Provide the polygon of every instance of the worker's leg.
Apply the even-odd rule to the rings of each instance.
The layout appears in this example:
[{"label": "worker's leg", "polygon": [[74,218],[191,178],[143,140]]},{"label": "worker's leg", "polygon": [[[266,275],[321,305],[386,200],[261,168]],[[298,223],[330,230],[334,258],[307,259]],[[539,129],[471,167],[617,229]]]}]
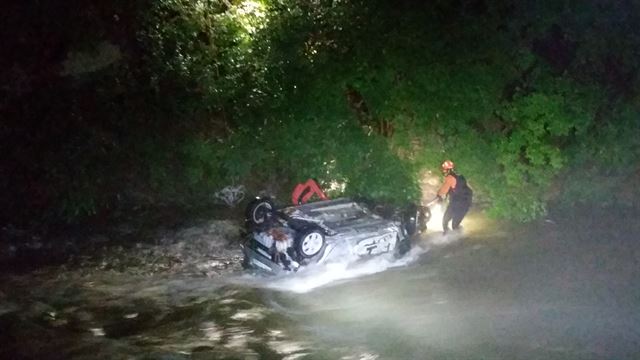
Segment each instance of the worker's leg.
[{"label": "worker's leg", "polygon": [[448,226],[449,221],[451,221],[453,216],[453,213],[451,204],[450,204],[445,211],[442,222],[443,232],[444,233],[446,234],[449,229]]},{"label": "worker's leg", "polygon": [[456,230],[459,228],[460,224],[468,211],[470,207],[470,203],[465,202],[463,203],[454,203],[450,204],[449,208],[451,208],[452,214],[452,229]]}]

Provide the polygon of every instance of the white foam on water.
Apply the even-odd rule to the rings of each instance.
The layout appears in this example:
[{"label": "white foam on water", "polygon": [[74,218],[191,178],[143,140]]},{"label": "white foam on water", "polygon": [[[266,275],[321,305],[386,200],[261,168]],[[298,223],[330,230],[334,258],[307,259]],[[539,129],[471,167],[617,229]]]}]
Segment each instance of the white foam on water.
[{"label": "white foam on water", "polygon": [[427,224],[427,235],[429,244],[438,246],[451,244],[460,240],[463,235],[462,229],[454,231],[452,230],[448,231],[446,235],[443,234],[442,229],[443,229],[442,222],[445,210],[444,204],[437,203],[430,206],[431,216]]},{"label": "white foam on water", "polygon": [[442,221],[444,213],[443,205],[441,203],[437,203],[430,206],[429,208],[431,215],[427,224],[427,229],[437,229],[442,230]]},{"label": "white foam on water", "polygon": [[351,259],[346,259],[342,262],[335,262],[329,264],[305,267],[294,273],[288,273],[276,276],[262,277],[250,276],[252,277],[243,276],[243,282],[248,281],[252,285],[282,291],[298,293],[306,293],[320,287],[326,286],[339,281],[352,279],[378,273],[393,268],[406,266],[414,262],[423,254],[430,249],[416,245],[406,254],[401,258],[397,259],[391,254],[386,254],[365,260],[355,261]]},{"label": "white foam on water", "polygon": [[463,232],[461,231],[449,231],[446,235],[441,232],[435,233],[429,235],[429,241],[428,239],[429,244],[439,246],[448,245],[456,242],[460,240],[463,236]]}]

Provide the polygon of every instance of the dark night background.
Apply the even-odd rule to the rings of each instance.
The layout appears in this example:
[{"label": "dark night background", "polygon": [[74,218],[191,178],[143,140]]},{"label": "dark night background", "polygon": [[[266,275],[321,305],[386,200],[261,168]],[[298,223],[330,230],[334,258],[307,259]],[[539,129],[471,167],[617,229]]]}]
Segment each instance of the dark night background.
[{"label": "dark night background", "polygon": [[[437,0],[433,1],[348,0],[148,0],[79,1],[10,0],[3,2],[0,35],[0,358],[281,359],[420,359],[427,353],[434,359],[520,358],[535,359],[635,359],[639,346],[638,290],[640,167],[640,1]],[[423,236],[405,266],[384,272],[390,266],[360,273],[367,281],[344,281],[353,277],[335,277],[333,287],[311,276],[272,287],[242,272],[239,246],[243,208],[251,196],[268,193],[285,206],[295,184],[314,177],[331,197],[363,197],[400,207],[433,197],[444,159],[452,159],[474,188],[474,203],[461,242]],[[225,189],[244,189],[245,198],[230,206],[220,199]],[[304,294],[291,289],[298,285],[314,290]],[[284,350],[287,341],[300,341]]]}]

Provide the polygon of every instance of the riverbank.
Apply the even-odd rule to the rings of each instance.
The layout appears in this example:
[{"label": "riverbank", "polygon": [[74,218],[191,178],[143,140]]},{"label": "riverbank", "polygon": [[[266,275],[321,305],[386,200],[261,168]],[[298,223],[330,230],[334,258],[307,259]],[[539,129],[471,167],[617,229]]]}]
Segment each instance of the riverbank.
[{"label": "riverbank", "polygon": [[132,275],[179,274],[194,276],[215,276],[223,272],[234,270],[239,267],[241,254],[239,246],[242,228],[237,220],[210,220],[182,228],[174,229],[160,228],[146,234],[136,233],[121,233],[119,238],[114,238],[114,234],[97,233],[85,235],[70,235],[65,239],[45,240],[34,238],[20,245],[9,244],[10,249],[5,249],[3,272],[18,274],[76,271],[84,276],[101,272],[112,272]]}]

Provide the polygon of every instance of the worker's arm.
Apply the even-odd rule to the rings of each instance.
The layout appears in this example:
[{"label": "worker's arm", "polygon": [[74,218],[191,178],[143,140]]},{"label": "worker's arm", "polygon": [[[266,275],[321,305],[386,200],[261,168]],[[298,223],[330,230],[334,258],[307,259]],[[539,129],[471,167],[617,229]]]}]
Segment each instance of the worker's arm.
[{"label": "worker's arm", "polygon": [[427,206],[429,206],[433,204],[437,201],[443,201],[446,196],[449,193],[450,189],[455,188],[456,182],[456,181],[455,177],[451,175],[447,175],[444,182],[438,191],[437,195],[436,196]]}]

